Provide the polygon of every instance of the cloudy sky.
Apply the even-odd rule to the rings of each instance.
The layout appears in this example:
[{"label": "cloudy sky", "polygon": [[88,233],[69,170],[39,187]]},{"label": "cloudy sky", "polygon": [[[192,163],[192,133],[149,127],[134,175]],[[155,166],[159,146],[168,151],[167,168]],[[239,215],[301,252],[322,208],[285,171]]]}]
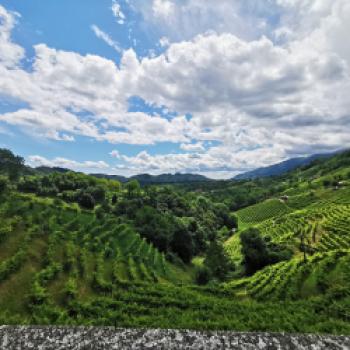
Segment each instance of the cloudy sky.
[{"label": "cloudy sky", "polygon": [[137,173],[192,172],[216,178],[228,178],[240,172],[267,165],[292,157],[350,147],[350,0],[68,0],[0,0],[0,147],[7,147],[24,156],[28,164],[66,167],[81,171],[128,175]]}]

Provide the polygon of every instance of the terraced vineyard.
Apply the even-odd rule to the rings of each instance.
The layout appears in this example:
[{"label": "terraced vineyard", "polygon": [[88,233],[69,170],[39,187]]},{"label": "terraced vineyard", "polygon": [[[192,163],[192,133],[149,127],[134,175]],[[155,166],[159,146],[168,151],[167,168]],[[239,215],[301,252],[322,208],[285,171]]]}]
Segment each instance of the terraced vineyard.
[{"label": "terraced vineyard", "polygon": [[[227,183],[218,183],[219,196],[211,189],[217,186],[211,182],[206,193],[201,188],[189,192],[173,188],[142,188],[133,183],[120,186],[108,180],[97,182],[92,177],[81,174],[35,176],[12,182],[5,176],[0,176],[3,185],[0,200],[0,324],[47,324],[102,325],[126,327],[179,328],[255,331],[314,332],[350,334],[350,233],[350,188],[346,186],[320,186],[324,168],[315,171],[307,170],[309,178],[303,179],[301,170],[296,176],[285,179],[280,187],[276,180],[243,184],[236,182],[226,196],[231,196],[240,185],[246,186],[234,200],[225,197]],[[263,185],[270,186],[274,197],[237,211],[238,222],[226,203],[231,203],[233,208],[240,207],[236,200],[245,192],[250,203],[267,196]],[[251,251],[256,258],[262,256],[261,263],[249,270],[246,258]],[[251,231],[250,252],[246,250],[248,233],[241,242],[241,233],[250,228],[258,228]],[[234,266],[227,260],[220,244],[232,232],[232,236],[223,244]],[[255,190],[257,197],[248,193]],[[166,255],[154,247],[159,247]]]},{"label": "terraced vineyard", "polygon": [[231,291],[240,291],[244,290],[247,296],[250,296],[258,300],[297,300],[319,295],[329,290],[335,293],[343,292],[350,287],[349,278],[350,254],[350,250],[338,250],[322,253],[316,253],[305,262],[302,257],[297,257],[287,262],[283,262],[269,266],[255,274],[250,278],[245,279],[228,283],[226,287]]},{"label": "terraced vineyard", "polygon": [[[34,307],[46,305],[65,305],[66,302],[79,299],[84,300],[93,294],[110,293],[120,284],[127,283],[183,283],[191,280],[187,272],[167,262],[164,255],[143,239],[128,226],[120,223],[114,218],[106,218],[97,221],[93,214],[81,212],[71,208],[58,208],[53,205],[48,205],[34,199],[19,196],[10,202],[3,203],[0,208],[0,216],[3,223],[0,233],[0,308],[7,309],[10,303],[18,312],[29,306]],[[16,300],[14,304],[14,293],[18,293]]]},{"label": "terraced vineyard", "polygon": [[[309,196],[298,196],[290,198],[287,204],[291,203],[290,213],[279,215],[279,213],[261,222],[256,225],[262,235],[274,243],[287,245],[295,251],[295,256],[292,260],[269,266],[249,278],[232,282],[227,285],[229,290],[261,300],[273,299],[278,300],[297,300],[301,298],[320,295],[326,291],[344,288],[350,288],[350,277],[349,273],[350,259],[350,194],[348,188],[343,190],[322,192],[317,199],[301,204],[301,199]],[[242,260],[239,234],[230,238],[226,245],[227,250],[236,263]],[[301,237],[307,247],[307,260],[305,263],[301,247]],[[270,211],[266,210],[266,218],[270,216]],[[302,209],[292,211],[292,207]],[[265,217],[262,213],[258,217]],[[260,210],[264,207],[258,206]]]},{"label": "terraced vineyard", "polygon": [[291,211],[289,207],[282,201],[277,199],[272,199],[243,209],[238,211],[237,215],[242,224],[256,224],[261,222],[272,217],[275,217],[283,215]]}]

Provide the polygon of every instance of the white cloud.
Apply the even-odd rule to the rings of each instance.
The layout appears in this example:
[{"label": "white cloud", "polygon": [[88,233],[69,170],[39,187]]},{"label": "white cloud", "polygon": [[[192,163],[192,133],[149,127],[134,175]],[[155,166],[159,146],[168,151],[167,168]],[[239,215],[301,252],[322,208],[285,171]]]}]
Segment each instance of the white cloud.
[{"label": "white cloud", "polygon": [[278,8],[274,1],[246,0],[178,0],[152,0],[148,1],[140,0],[131,0],[130,2],[135,10],[141,13],[145,21],[145,25],[152,28],[152,31],[158,32],[162,35],[169,37],[173,41],[191,40],[196,35],[208,32],[224,33],[229,32],[241,38],[249,40],[258,38],[261,34],[268,34],[271,30],[272,25],[265,19],[272,18],[278,15]]},{"label": "white cloud", "polygon": [[111,9],[115,18],[116,18],[118,23],[120,24],[124,24],[126,18],[124,13],[122,11],[119,3],[115,0],[113,0]]},{"label": "white cloud", "polygon": [[108,45],[118,52],[122,52],[122,50],[117,42],[112,39],[107,33],[102,30],[96,25],[92,25],[91,28],[92,30],[98,38],[102,40]]},{"label": "white cloud", "polygon": [[175,8],[176,5],[170,0],[154,0],[152,6],[153,13],[155,17],[158,17],[163,19],[168,20],[170,16],[174,14]]},{"label": "white cloud", "polygon": [[161,47],[166,47],[170,45],[170,42],[168,38],[164,36],[159,39],[159,43]]},{"label": "white cloud", "polygon": [[180,148],[185,151],[194,152],[200,152],[205,150],[205,149],[202,142],[197,142],[199,143],[190,144],[192,143],[182,144],[181,143]]},{"label": "white cloud", "polygon": [[121,158],[121,156],[120,152],[116,150],[112,150],[109,154],[114,158],[119,159]]},{"label": "white cloud", "polygon": [[16,44],[11,41],[11,33],[16,23],[16,21],[19,16],[19,14],[12,12],[8,12],[4,7],[0,5],[0,63],[6,67],[13,67],[20,62],[21,59],[23,59],[25,53],[23,48]]},{"label": "white cloud", "polygon": [[105,170],[111,168],[106,162],[102,161],[88,161],[80,162],[60,157],[57,157],[51,160],[41,156],[36,155],[28,156],[28,162],[30,166],[36,167],[40,166],[57,167],[66,168],[71,170],[89,172],[95,170]]},{"label": "white cloud", "polygon": [[[214,18],[223,16],[223,29],[190,37],[186,32],[179,42],[170,43],[165,53],[155,57],[138,58],[133,49],[123,52],[120,67],[111,61],[96,55],[84,55],[50,48],[44,44],[36,45],[32,70],[26,71],[19,65],[25,51],[10,40],[16,16],[1,7],[1,18],[7,18],[2,27],[5,34],[0,37],[0,47],[8,47],[7,53],[0,52],[0,94],[29,105],[17,111],[0,114],[0,121],[21,127],[27,131],[56,140],[73,141],[75,136],[80,135],[116,144],[125,143],[141,145],[168,142],[179,143],[184,154],[150,155],[146,151],[134,157],[121,156],[124,171],[140,172],[189,171],[227,176],[246,169],[267,165],[291,156],[327,151],[350,146],[350,99],[350,55],[346,42],[349,29],[350,3],[344,0],[327,1],[275,0],[273,8],[281,11],[281,23],[272,30],[273,36],[241,35],[239,30],[229,26],[225,14],[229,8],[237,7],[236,13],[244,13],[239,1],[223,1],[213,13]],[[200,23],[193,28],[218,29],[210,25],[221,21],[203,21],[214,2],[176,1],[159,1],[158,5],[168,9],[158,10],[158,16],[170,16],[168,22],[180,21],[178,11],[187,6],[198,10],[201,3]],[[178,112],[178,116],[170,118],[145,113],[128,111],[128,99],[135,95],[143,98],[146,103]],[[257,19],[265,11],[262,5],[247,17]],[[213,147],[206,149],[207,141],[217,141]],[[164,33],[172,42],[174,37],[164,29]],[[263,34],[271,29],[262,26],[259,30]],[[279,37],[277,43],[270,39]],[[189,112],[193,118],[185,117]]]}]

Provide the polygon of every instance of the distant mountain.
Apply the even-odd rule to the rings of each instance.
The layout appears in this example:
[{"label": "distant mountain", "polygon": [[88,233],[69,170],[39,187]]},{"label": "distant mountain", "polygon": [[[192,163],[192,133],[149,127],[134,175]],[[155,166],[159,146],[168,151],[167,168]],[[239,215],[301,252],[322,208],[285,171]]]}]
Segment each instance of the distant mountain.
[{"label": "distant mountain", "polygon": [[142,174],[131,177],[131,179],[136,179],[142,184],[151,184],[153,183],[157,184],[164,183],[176,183],[197,182],[201,182],[212,181],[206,177],[202,175],[194,174],[185,174],[177,173],[175,174],[166,174],[156,175]]},{"label": "distant mountain", "polygon": [[202,175],[194,174],[185,174],[178,173],[174,174],[163,174],[159,175],[141,174],[135,175],[128,178],[123,176],[116,175],[94,174],[90,174],[99,178],[105,178],[115,180],[122,182],[126,182],[135,179],[139,181],[141,185],[154,184],[169,184],[176,183],[199,182],[206,182],[211,180],[206,177]]},{"label": "distant mountain", "polygon": [[[203,182],[207,182],[212,180],[202,175],[196,174],[184,174],[180,173],[170,174],[153,175],[147,174],[140,174],[129,177],[118,175],[111,175],[100,173],[94,174],[88,174],[97,178],[103,178],[111,180],[116,180],[123,183],[127,182],[131,180],[135,179],[139,181],[141,185],[154,184],[167,184],[180,183]],[[28,174],[40,173],[45,175],[50,174],[55,172],[64,173],[74,171],[66,168],[54,167],[41,166],[34,168],[27,167]]]},{"label": "distant mountain", "polygon": [[92,176],[99,178],[103,178],[111,180],[115,180],[124,183],[129,181],[129,179],[128,178],[120,175],[116,175],[98,174],[89,174]]},{"label": "distant mountain", "polygon": [[232,179],[237,180],[254,179],[258,178],[274,176],[278,176],[288,172],[302,166],[310,165],[314,160],[320,159],[324,159],[332,157],[336,153],[328,153],[326,154],[318,154],[312,155],[308,157],[304,157],[292,158],[288,160],[266,167],[258,168],[254,170],[237,175]]}]

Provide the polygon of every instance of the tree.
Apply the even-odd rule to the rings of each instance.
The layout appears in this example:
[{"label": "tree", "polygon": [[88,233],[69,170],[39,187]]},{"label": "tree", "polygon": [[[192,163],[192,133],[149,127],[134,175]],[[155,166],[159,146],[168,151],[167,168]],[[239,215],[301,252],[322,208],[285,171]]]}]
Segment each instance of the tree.
[{"label": "tree", "polygon": [[6,190],[8,185],[8,181],[6,177],[4,176],[0,176],[0,194],[2,194]]},{"label": "tree", "polygon": [[195,273],[195,277],[197,284],[202,285],[203,285],[207,284],[210,280],[211,274],[209,268],[205,266],[199,266],[201,267],[197,267]]},{"label": "tree", "polygon": [[241,233],[240,237],[241,239],[243,260],[245,266],[246,272],[248,275],[252,274],[265,266],[269,263],[268,252],[266,242],[261,238],[259,230],[255,228],[251,228]]},{"label": "tree", "polygon": [[187,228],[183,223],[176,219],[175,224],[175,229],[171,243],[171,247],[174,252],[182,259],[184,263],[189,263],[193,257],[194,247],[191,235]]},{"label": "tree", "polygon": [[233,267],[226,253],[222,244],[216,240],[215,240],[210,243],[204,263],[210,271],[212,276],[220,280],[220,281],[224,281],[227,277],[228,273],[233,269]]},{"label": "tree", "polygon": [[101,186],[97,186],[95,187],[89,188],[88,190],[96,202],[100,203],[104,201],[105,199],[105,189]]},{"label": "tree", "polygon": [[19,156],[15,156],[10,150],[6,149],[0,149],[0,172],[5,173],[8,175],[10,180],[12,181],[16,181],[19,177],[21,172],[24,168],[24,160],[23,158]]},{"label": "tree", "polygon": [[140,186],[139,182],[135,179],[126,183],[125,186],[126,189],[128,194],[128,198],[131,198],[139,194],[140,190]]},{"label": "tree", "polygon": [[226,224],[229,228],[233,229],[234,228],[238,229],[238,218],[236,214],[232,213],[231,212],[228,216],[228,220]]},{"label": "tree", "polygon": [[273,243],[269,241],[268,236],[264,239],[262,238],[258,229],[254,228],[250,228],[242,233],[240,237],[242,245],[242,254],[244,258],[243,262],[245,266],[246,272],[249,275],[254,273],[258,270],[270,264],[274,264],[280,261],[289,260],[292,255],[292,251],[284,246]]},{"label": "tree", "polygon": [[135,217],[134,224],[138,232],[149,241],[153,243],[156,247],[162,251],[166,251],[169,247],[169,243],[171,238],[172,232],[172,227],[171,222],[169,217],[164,215],[159,214],[157,210],[149,206],[145,206],[142,208],[137,210]]},{"label": "tree", "polygon": [[79,197],[78,200],[78,204],[79,202],[80,206],[86,209],[94,209],[95,204],[95,200],[94,199],[91,195],[91,194],[83,192]]}]

